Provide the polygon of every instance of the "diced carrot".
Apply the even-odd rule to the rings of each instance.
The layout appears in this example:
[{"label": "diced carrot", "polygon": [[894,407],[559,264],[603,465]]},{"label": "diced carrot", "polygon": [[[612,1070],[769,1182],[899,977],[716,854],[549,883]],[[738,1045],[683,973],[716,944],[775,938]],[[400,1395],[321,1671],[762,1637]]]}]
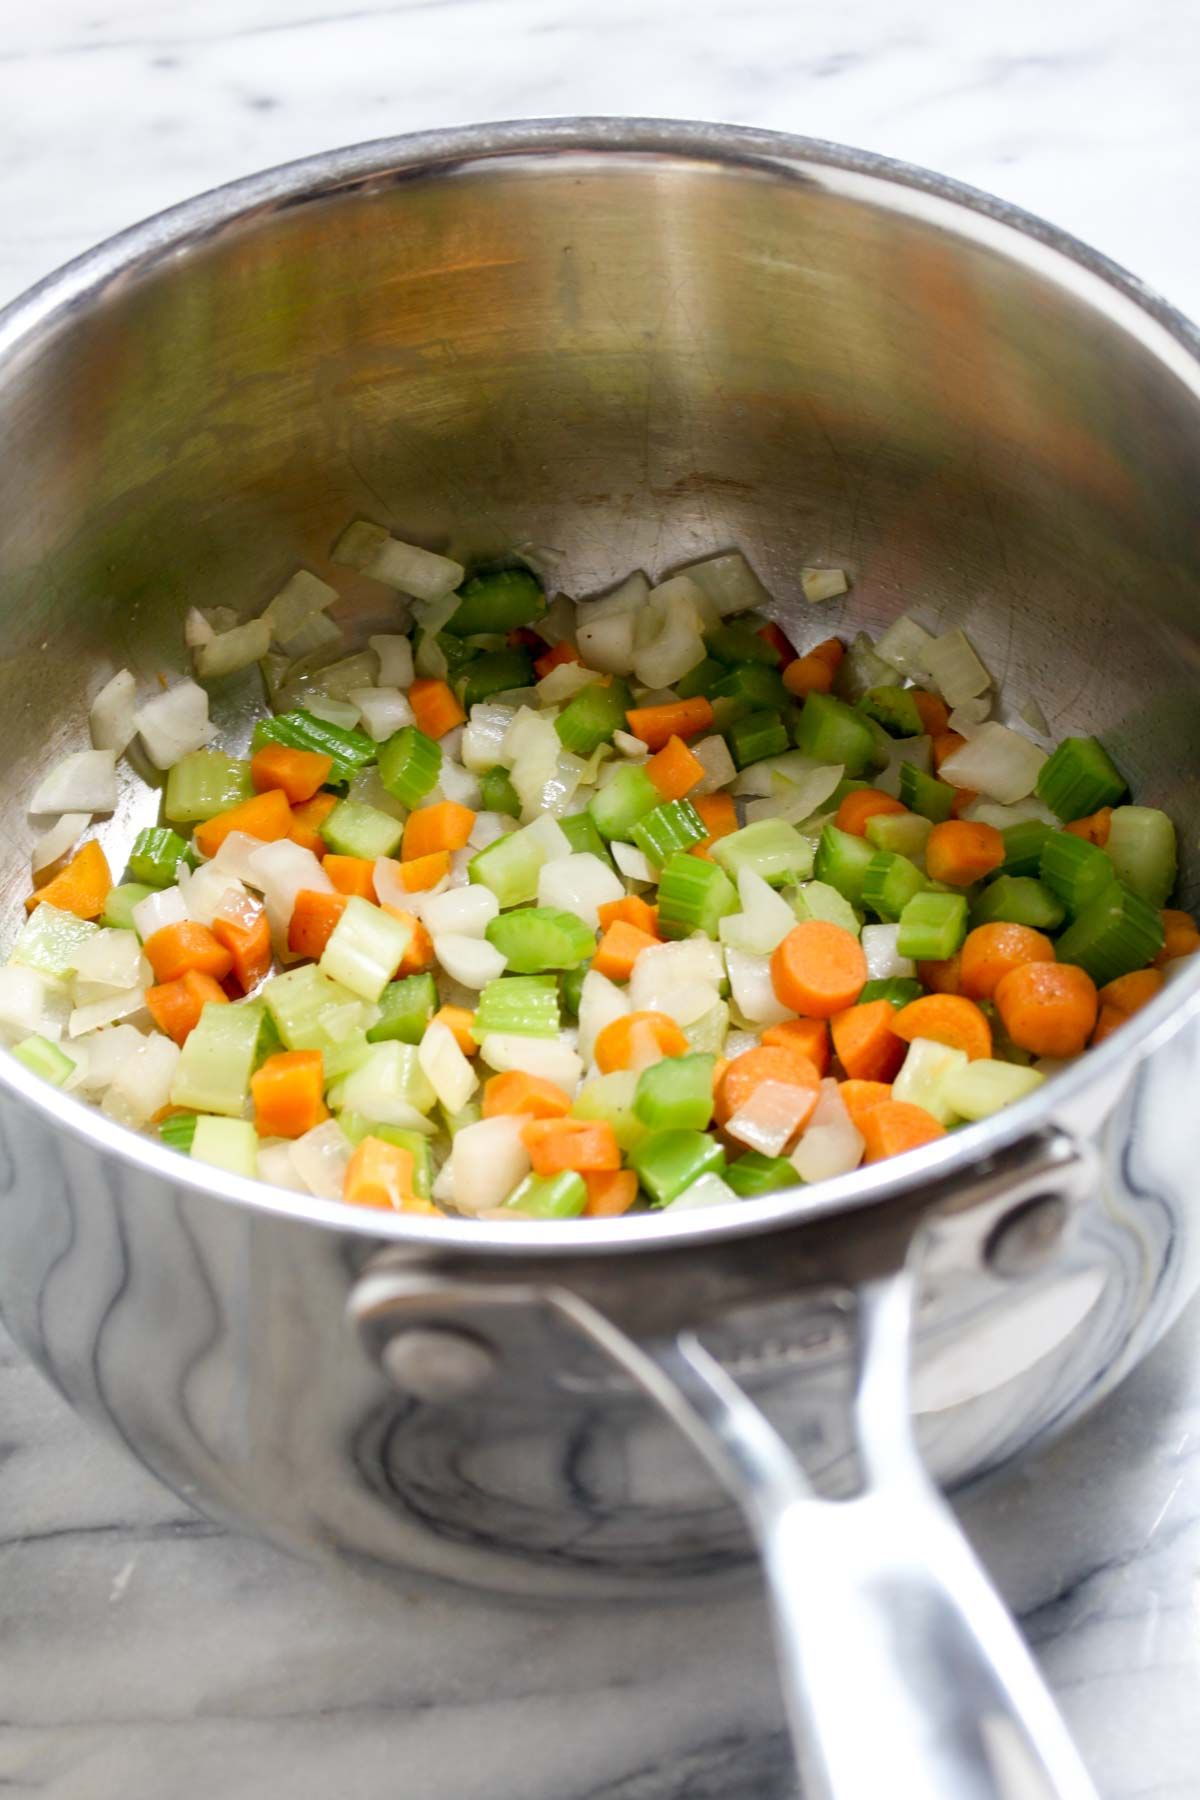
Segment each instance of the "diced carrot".
[{"label": "diced carrot", "polygon": [[1071,964],[1027,963],[1009,972],[995,987],[994,1001],[1009,1038],[1014,1044],[1036,1056],[1064,1058],[1082,1053],[1097,1021],[1098,997],[1094,982],[1083,969]]},{"label": "diced carrot", "polygon": [[629,1210],[636,1200],[638,1188],[637,1175],[631,1170],[585,1172],[583,1177],[588,1191],[588,1200],[583,1217],[617,1217]]},{"label": "diced carrot", "polygon": [[966,821],[953,819],[934,825],[925,845],[926,868],[930,879],[955,887],[967,887],[1002,865],[1006,854],[1003,836],[995,826],[978,821]]},{"label": "diced carrot", "polygon": [[211,976],[191,970],[181,977],[149,988],[145,991],[146,1006],[159,1029],[179,1044],[183,1044],[198,1022],[204,1005],[211,1003],[228,1004],[228,998],[218,982]]},{"label": "diced carrot", "polygon": [[288,928],[288,947],[297,955],[317,959],[321,956],[347,905],[347,896],[334,892],[302,890],[296,896]]},{"label": "diced carrot", "polygon": [[785,666],[796,658],[798,654],[794,646],[776,622],[770,620],[757,631],[758,637],[776,651],[780,659],[780,666]]},{"label": "diced carrot", "polygon": [[719,839],[730,835],[739,829],[736,806],[732,796],[727,793],[716,793],[708,795],[696,796],[691,803],[699,815],[708,835],[702,841],[692,846],[693,853],[709,860],[711,845]]},{"label": "diced carrot", "polygon": [[634,964],[643,950],[654,947],[659,943],[659,939],[622,920],[618,920],[609,927],[598,944],[591,967],[612,981],[625,982],[630,979]]},{"label": "diced carrot", "polygon": [[48,903],[62,911],[69,912],[84,920],[96,920],[103,911],[113,884],[107,860],[99,842],[89,839],[54,879],[27,896],[25,903],[27,911],[31,912],[41,903]]},{"label": "diced carrot", "polygon": [[935,994],[923,996],[896,1011],[892,1027],[899,1037],[910,1043],[917,1038],[927,1039],[964,1051],[970,1060],[990,1057],[992,1053],[992,1032],[986,1016],[975,1002],[960,995]]},{"label": "diced carrot", "polygon": [[432,937],[424,923],[416,915],[403,909],[384,904],[382,910],[410,928],[409,942],[395,973],[399,977],[420,973],[431,967],[434,960],[434,947]]},{"label": "diced carrot", "polygon": [[909,809],[897,799],[880,790],[869,787],[852,791],[844,796],[835,814],[834,823],[837,828],[849,834],[864,837],[868,820],[876,816],[905,814]]},{"label": "diced carrot", "polygon": [[832,689],[836,668],[826,659],[812,651],[796,658],[785,667],[782,673],[783,683],[788,692],[798,698],[806,698],[811,692],[829,693]]},{"label": "diced carrot", "polygon": [[582,660],[578,651],[570,642],[564,639],[538,656],[534,662],[534,670],[539,680],[543,679],[556,668],[565,664],[579,664]]},{"label": "diced carrot", "polygon": [[940,770],[942,763],[952,754],[965,746],[966,740],[962,735],[952,730],[948,729],[933,735],[931,748],[935,769]]},{"label": "diced carrot", "polygon": [[601,929],[605,930],[616,921],[625,921],[652,937],[658,938],[658,910],[640,897],[631,895],[621,899],[601,904],[598,908],[598,916]]},{"label": "diced carrot", "polygon": [[815,1106],[819,1091],[820,1077],[814,1063],[801,1051],[791,1046],[777,1044],[752,1048],[731,1059],[723,1071],[715,1091],[715,1117],[721,1126],[749,1103],[757,1089],[765,1082],[773,1082],[810,1092]]},{"label": "diced carrot", "polygon": [[434,1014],[432,1022],[439,1022],[445,1025],[451,1032],[464,1055],[473,1056],[478,1052],[478,1046],[472,1031],[475,1016],[474,1012],[466,1008],[445,1004]]},{"label": "diced carrot", "polygon": [[892,1099],[869,1109],[862,1118],[859,1128],[866,1144],[864,1161],[871,1163],[925,1145],[945,1135],[945,1128],[929,1113],[917,1105]]},{"label": "diced carrot", "polygon": [[272,962],[272,947],[269,927],[264,906],[252,896],[234,894],[225,901],[213,919],[211,927],[214,937],[232,956],[232,969],[243,994],[248,993],[269,973]]},{"label": "diced carrot", "polygon": [[967,935],[961,950],[960,992],[974,1000],[991,1000],[998,982],[1012,969],[1030,962],[1053,962],[1055,958],[1054,946],[1048,937],[1034,929],[1013,923],[996,921],[977,927]]},{"label": "diced carrot", "polygon": [[970,804],[980,797],[977,791],[959,787],[955,789],[951,805],[951,815],[953,819],[959,819]]},{"label": "diced carrot", "polygon": [[847,1077],[890,1084],[899,1071],[906,1053],[904,1040],[892,1029],[897,1010],[886,998],[851,1007],[831,1018],[830,1025],[834,1049]]},{"label": "diced carrot", "polygon": [[855,1003],[868,977],[866,958],[858,939],[848,929],[824,920],[805,920],[792,929],[771,954],[770,969],[774,993],[783,1006],[805,1017],[828,1018]]},{"label": "diced carrot", "polygon": [[411,813],[405,826],[401,854],[402,862],[416,861],[439,852],[449,853],[465,847],[476,820],[476,812],[454,801],[442,801],[435,804],[417,809]]},{"label": "diced carrot", "polygon": [[597,1065],[602,1073],[633,1067],[635,1047],[634,1038],[639,1026],[644,1026],[660,1054],[665,1057],[685,1055],[689,1047],[687,1038],[676,1022],[664,1013],[653,1011],[640,1011],[621,1016],[604,1027],[596,1037],[593,1053]]},{"label": "diced carrot", "polygon": [[320,792],[293,809],[291,830],[288,835],[292,841],[309,850],[320,860],[324,859],[328,848],[320,832],[320,827],[325,821],[337,803],[336,795]]},{"label": "diced carrot", "polygon": [[941,696],[927,690],[915,688],[909,691],[920,718],[923,733],[934,739],[948,730],[949,710]]},{"label": "diced carrot", "polygon": [[293,816],[285,793],[280,789],[272,789],[196,825],[193,836],[197,847],[204,857],[213,858],[231,832],[238,831],[264,842],[278,841],[289,836],[292,828]]},{"label": "diced carrot", "polygon": [[845,645],[838,637],[832,636],[810,648],[805,654],[818,657],[827,662],[835,672],[845,656]]},{"label": "diced carrot", "polygon": [[689,739],[710,728],[713,722],[713,711],[710,701],[701,695],[656,706],[629,710],[626,715],[629,732],[644,741],[651,750],[661,750],[672,736]]},{"label": "diced carrot", "polygon": [[1113,808],[1109,806],[1102,808],[1090,815],[1066,823],[1061,829],[1102,848],[1107,843],[1110,832]]},{"label": "diced carrot", "polygon": [[765,1046],[780,1046],[797,1050],[808,1057],[822,1077],[827,1073],[831,1055],[829,1028],[826,1020],[807,1018],[787,1021],[767,1028],[761,1032],[761,1043]]},{"label": "diced carrot", "polygon": [[212,976],[219,981],[229,974],[233,965],[232,955],[216,938],[209,928],[195,921],[186,920],[155,931],[144,943],[143,950],[152,967],[157,982],[163,983],[178,979],[191,970]]},{"label": "diced carrot", "polygon": [[1101,1004],[1098,1009],[1096,1023],[1089,1040],[1090,1046],[1095,1047],[1102,1043],[1115,1030],[1127,1023],[1130,1016],[1111,1004]]},{"label": "diced carrot", "polygon": [[1157,996],[1162,990],[1165,978],[1159,970],[1148,968],[1129,973],[1111,981],[1098,990],[1099,1004],[1114,1006],[1127,1017],[1139,1010]]},{"label": "diced carrot", "polygon": [[923,985],[933,993],[944,994],[958,994],[961,990],[961,951],[956,951],[947,959],[922,961],[918,963],[918,975]]},{"label": "diced carrot", "polygon": [[449,874],[450,853],[443,850],[406,862],[398,862],[387,858],[391,869],[408,892],[427,891],[436,887],[440,881]]},{"label": "diced carrot", "polygon": [[433,678],[422,678],[413,682],[408,691],[408,698],[417,727],[427,736],[436,740],[465,721],[466,714],[452,690],[444,680]]},{"label": "diced carrot", "polygon": [[414,1160],[411,1151],[372,1136],[367,1136],[358,1144],[347,1165],[343,1185],[343,1199],[346,1203],[424,1216],[441,1216],[438,1208],[414,1194]]},{"label": "diced carrot", "polygon": [[308,1049],[279,1052],[267,1058],[252,1076],[250,1084],[254,1107],[256,1128],[261,1136],[296,1139],[330,1117],[323,1100],[323,1057],[319,1050]]},{"label": "diced carrot", "polygon": [[549,647],[546,642],[538,633],[527,627],[516,627],[509,631],[506,637],[506,647],[528,649],[534,656],[543,654]]},{"label": "diced carrot", "polygon": [[620,1166],[620,1150],[610,1123],[565,1117],[556,1119],[534,1118],[522,1129],[521,1138],[530,1156],[534,1171],[537,1175],[552,1175],[570,1170],[582,1173],[617,1170]]},{"label": "diced carrot", "polygon": [[494,1075],[486,1081],[483,1092],[482,1113],[485,1118],[503,1115],[526,1115],[541,1119],[565,1117],[570,1112],[571,1100],[561,1087],[545,1078],[514,1070]]},{"label": "diced carrot", "polygon": [[705,775],[705,767],[677,735],[672,735],[662,749],[646,763],[646,771],[664,801],[682,799]]},{"label": "diced carrot", "polygon": [[1154,960],[1157,968],[1178,957],[1195,954],[1200,948],[1200,931],[1191,915],[1178,909],[1163,909],[1161,914],[1164,932],[1164,945]]},{"label": "diced carrot", "polygon": [[323,867],[335,890],[342,895],[360,897],[372,902],[377,899],[374,881],[374,864],[371,860],[355,856],[330,853],[324,858]]},{"label": "diced carrot", "polygon": [[862,1121],[867,1112],[892,1098],[892,1087],[889,1082],[860,1079],[847,1079],[839,1084],[838,1093],[855,1128],[862,1132]]},{"label": "diced carrot", "polygon": [[268,743],[255,753],[251,760],[251,779],[256,790],[260,792],[278,789],[284,792],[290,804],[297,805],[312,799],[328,779],[332,769],[332,758],[321,753],[292,748],[276,743]]}]

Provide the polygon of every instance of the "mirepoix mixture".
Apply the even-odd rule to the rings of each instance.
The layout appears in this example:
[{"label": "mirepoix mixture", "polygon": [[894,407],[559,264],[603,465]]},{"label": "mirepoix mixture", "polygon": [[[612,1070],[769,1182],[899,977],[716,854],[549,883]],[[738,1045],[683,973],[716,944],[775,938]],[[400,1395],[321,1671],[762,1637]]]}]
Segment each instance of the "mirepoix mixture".
[{"label": "mirepoix mixture", "polygon": [[[822,628],[820,606],[847,589],[841,570],[803,570],[797,645],[766,617],[770,599],[740,553],[706,558],[654,587],[638,572],[604,597],[576,604],[522,566],[476,574],[360,520],[342,534],[332,558],[389,589],[395,629],[348,654],[334,587],[301,569],[256,619],[192,610],[184,627],[197,675],[140,700],[130,671],[116,673],[90,708],[91,743],[46,773],[29,810],[57,818],[34,850],[35,887],[0,982],[0,1029],[13,1054],[41,1077],[194,1160],[350,1205],[523,1221],[738,1203],[905,1152],[1020,1099],[1147,1003],[1200,940],[1191,916],[1167,907],[1176,876],[1175,828],[1163,811],[1130,803],[1124,779],[1099,740],[1070,735],[1054,746],[1033,697],[1001,697],[962,630],[932,636],[910,617],[848,646]],[[117,805],[116,761],[125,754],[161,786],[161,823],[139,833],[118,884],[91,821]],[[208,689],[259,662],[270,698],[242,755],[214,747]]]}]

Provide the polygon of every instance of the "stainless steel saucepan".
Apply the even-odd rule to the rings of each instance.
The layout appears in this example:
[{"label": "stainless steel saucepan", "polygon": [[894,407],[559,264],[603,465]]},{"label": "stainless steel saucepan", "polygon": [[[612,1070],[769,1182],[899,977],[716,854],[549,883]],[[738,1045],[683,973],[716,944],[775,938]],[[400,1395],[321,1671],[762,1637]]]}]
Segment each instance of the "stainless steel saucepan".
[{"label": "stainless steel saucepan", "polygon": [[[1196,902],[1200,791],[1200,346],[1194,329],[1128,276],[1038,221],[940,178],[831,145],[709,125],[584,120],[457,130],[330,153],[203,197],[129,232],[58,273],[1,315],[0,743],[10,798],[0,870],[7,918],[28,884],[24,797],[53,758],[84,743],[88,698],[119,665],[152,679],[183,666],[181,617],[193,602],[255,610],[299,563],[325,574],[333,536],[359,514],[472,563],[529,543],[557,553],[557,583],[585,596],[639,565],[655,576],[701,553],[741,545],[798,641],[880,625],[909,607],[930,627],[962,623],[1011,698],[1039,700],[1054,733],[1101,731],[1140,799],[1169,808],[1186,846],[1183,903]],[[520,1595],[697,1592],[746,1560],[745,1517],[766,1565],[807,1793],[873,1798],[890,1787],[943,1800],[1092,1791],[1026,1652],[933,1486],[973,1478],[1079,1414],[1146,1352],[1195,1284],[1188,1201],[1200,1155],[1200,966],[1101,1047],[1018,1106],[896,1163],[715,1213],[512,1227],[361,1215],[191,1165],[0,1061],[0,1289],[7,1323],[64,1394],[195,1504],[299,1546]],[[851,571],[846,600],[807,609],[797,571],[815,563]],[[227,744],[241,744],[256,697],[248,679],[213,696]],[[132,777],[109,836],[116,860],[154,802]]]}]

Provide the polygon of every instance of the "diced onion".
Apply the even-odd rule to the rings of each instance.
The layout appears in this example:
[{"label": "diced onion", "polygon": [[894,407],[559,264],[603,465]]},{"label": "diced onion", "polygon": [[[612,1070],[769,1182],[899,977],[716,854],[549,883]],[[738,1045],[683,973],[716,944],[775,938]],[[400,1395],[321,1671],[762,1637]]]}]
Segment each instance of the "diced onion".
[{"label": "diced onion", "polygon": [[75,974],[77,983],[85,982],[116,990],[126,990],[138,985],[141,974],[141,947],[137,933],[130,929],[103,929],[90,938],[77,952]]},{"label": "diced onion", "polygon": [[233,831],[228,834],[208,867],[221,871],[232,879],[258,888],[260,884],[251,865],[251,859],[263,846],[263,841],[243,832]]},{"label": "diced onion", "polygon": [[474,853],[486,848],[500,837],[509,834],[513,828],[513,820],[511,816],[488,810],[477,811],[468,840],[468,848]]},{"label": "diced onion", "polygon": [[53,1040],[61,1036],[61,1024],[46,1027],[47,1000],[51,987],[50,979],[31,969],[15,963],[0,967],[0,1028],[6,1038],[15,1040],[36,1032]]},{"label": "diced onion", "polygon": [[135,733],[134,723],[136,684],[133,674],[127,669],[121,669],[105,685],[93,700],[89,715],[89,725],[92,744],[96,750],[111,750],[118,756],[123,755]]},{"label": "diced onion", "polygon": [[250,880],[262,893],[273,940],[278,950],[286,947],[288,928],[297,895],[302,891],[333,892],[333,885],[316,856],[310,851],[288,839],[259,845],[247,859]]},{"label": "diced onion", "polygon": [[817,1104],[790,1161],[803,1181],[810,1183],[849,1172],[858,1167],[865,1147],[865,1140],[852,1121],[839,1092],[836,1079],[822,1079]]},{"label": "diced onion", "polygon": [[426,601],[438,601],[462,585],[466,568],[451,559],[394,538],[382,527],[361,520],[353,523],[341,534],[331,554],[333,561],[355,568],[383,584]]},{"label": "diced onion", "polygon": [[844,569],[833,567],[827,568],[807,567],[800,570],[801,587],[806,600],[811,604],[826,602],[848,591],[848,583]]},{"label": "diced onion", "polygon": [[963,701],[949,713],[948,728],[965,737],[970,737],[989,717],[992,708],[991,691],[983,695]]},{"label": "diced onion", "polygon": [[458,1113],[465,1106],[478,1085],[478,1078],[449,1028],[442,1022],[435,1019],[427,1025],[418,1048],[418,1062],[433,1088],[439,1102],[450,1114]]},{"label": "diced onion", "polygon": [[578,1021],[578,1045],[580,1057],[590,1061],[596,1038],[607,1025],[630,1012],[631,1002],[628,993],[593,968],[588,970],[581,987]]},{"label": "diced onion", "polygon": [[142,1010],[145,1003],[141,986],[126,990],[114,990],[105,998],[92,1001],[74,1008],[68,1022],[68,1035],[73,1039],[106,1025],[128,1018]]},{"label": "diced onion", "polygon": [[653,884],[656,879],[655,871],[645,855],[637,846],[626,842],[614,840],[609,847],[618,868],[627,879],[647,884]]},{"label": "diced onion", "polygon": [[751,955],[728,946],[724,953],[734,1002],[743,1019],[755,1025],[763,1026],[782,1023],[796,1015],[775,996],[768,957]]},{"label": "diced onion", "polygon": [[87,812],[69,812],[62,815],[54,825],[35,842],[32,852],[32,868],[35,875],[59,860],[75,843],[91,822],[91,814]]},{"label": "diced onion", "polygon": [[169,1104],[171,1085],[181,1053],[179,1046],[157,1031],[148,1037],[116,1068],[109,1086],[104,1109],[126,1123],[138,1127],[144,1126],[158,1111]]},{"label": "diced onion", "polygon": [[738,1203],[739,1197],[722,1178],[710,1171],[699,1177],[669,1203],[666,1209],[672,1212],[696,1209],[723,1204]]},{"label": "diced onion", "polygon": [[877,640],[874,647],[876,655],[900,673],[918,682],[923,681],[929,673],[925,658],[931,635],[907,615],[901,615]]},{"label": "diced onion", "polygon": [[207,691],[190,680],[184,680],[171,689],[152,698],[134,714],[134,723],[150,760],[157,768],[168,769],[186,754],[205,746],[213,737],[215,728],[209,723]]},{"label": "diced onion", "polygon": [[916,963],[898,953],[899,926],[895,924],[863,925],[860,940],[867,963],[868,977],[872,980],[883,980],[896,977],[916,977]]},{"label": "diced onion", "polygon": [[361,718],[360,709],[346,698],[335,698],[319,693],[313,693],[304,697],[304,708],[321,721],[349,730],[357,727]]},{"label": "diced onion", "polygon": [[485,1037],[480,1047],[480,1056],[487,1066],[498,1072],[513,1070],[544,1077],[572,1093],[582,1074],[583,1067],[579,1054],[565,1038],[555,1040],[512,1034],[492,1034]]},{"label": "diced onion", "polygon": [[624,898],[624,885],[607,864],[594,854],[583,852],[545,863],[538,873],[537,905],[569,911],[593,931],[599,930],[598,908],[602,905]]},{"label": "diced onion", "polygon": [[818,1098],[811,1090],[775,1080],[767,1080],[760,1084],[746,1103],[730,1117],[725,1127],[728,1135],[765,1156],[778,1157],[814,1111]]},{"label": "diced onion", "polygon": [[[574,601],[565,593],[558,593],[549,604],[545,613],[537,624],[538,635],[551,646],[565,640],[573,640],[576,635],[576,607]],[[541,572],[535,568],[535,574]]]},{"label": "diced onion", "polygon": [[[224,900],[246,897],[246,890],[240,881],[215,860],[191,872],[184,864],[180,865],[177,879],[187,912],[188,917],[210,927]],[[260,841],[253,839],[256,849]]]},{"label": "diced onion", "polygon": [[683,576],[650,593],[645,611],[637,615],[635,638],[634,672],[638,681],[650,689],[670,687],[704,659],[701,620],[690,596],[691,583]]},{"label": "diced onion", "polygon": [[414,723],[413,710],[406,696],[396,687],[359,687],[350,691],[346,697],[349,703],[357,707],[367,732],[375,742],[382,742],[399,730]]},{"label": "diced onion", "polygon": [[706,558],[686,566],[681,572],[702,589],[724,617],[763,607],[769,603],[770,595],[740,551],[733,551]]},{"label": "diced onion", "polygon": [[572,845],[555,817],[543,816],[524,828],[524,840],[535,846],[545,863],[572,855]]},{"label": "diced onion", "polygon": [[989,722],[980,726],[966,744],[944,759],[939,770],[940,779],[956,787],[967,788],[1004,805],[1024,799],[1033,792],[1041,769],[1047,760],[1046,753],[1027,738],[996,722]]},{"label": "diced onion", "polygon": [[352,1146],[335,1120],[327,1120],[295,1140],[291,1147],[291,1160],[294,1170],[309,1193],[323,1199],[338,1200],[342,1198],[346,1170],[352,1154]]},{"label": "diced onion", "polygon": [[79,812],[108,813],[114,810],[117,798],[114,750],[110,748],[76,752],[62,759],[38,785],[29,804],[31,814]]},{"label": "diced onion", "polygon": [[790,824],[798,824],[810,818],[828,800],[842,780],[844,771],[842,765],[825,765],[808,771],[796,782],[776,785],[772,800],[748,804],[746,814],[748,824],[762,817],[776,818]]},{"label": "diced onion", "polygon": [[440,966],[455,980],[465,986],[478,990],[503,973],[507,960],[503,953],[482,937],[453,932],[443,932],[433,937],[434,951]]},{"label": "diced onion", "polygon": [[444,934],[484,939],[487,925],[500,913],[499,901],[492,891],[481,884],[474,885],[437,894],[427,899],[423,908],[424,923],[435,938]]},{"label": "diced onion", "polygon": [[203,679],[213,679],[235,673],[262,659],[270,649],[271,627],[266,619],[254,619],[214,638],[194,651],[194,662],[197,674]]},{"label": "diced onion", "polygon": [[722,944],[753,956],[769,956],[796,925],[796,916],[792,909],[770,885],[751,868],[739,871],[738,886],[742,910],[719,920],[718,933]]},{"label": "diced onion", "polygon": [[981,695],[991,687],[991,677],[961,629],[956,629],[937,637],[931,638],[925,648],[925,657],[930,678],[949,707],[956,707],[964,701]]},{"label": "diced onion", "polygon": [[177,886],[171,886],[146,896],[132,908],[131,915],[134,926],[143,943],[160,929],[182,923],[189,917],[182,890]]},{"label": "diced onion", "polygon": [[[613,744],[622,756],[631,759],[645,760],[647,756],[647,746],[642,740],[625,731],[618,729],[613,732]],[[725,744],[723,738],[715,741]],[[714,740],[704,740],[709,743]],[[699,788],[695,791],[705,791]]]},{"label": "diced onion", "polygon": [[1061,823],[1053,812],[1033,795],[1007,806],[980,798],[967,803],[959,816],[968,821],[991,824],[1001,831],[1015,824],[1036,820],[1057,829]]},{"label": "diced onion", "polygon": [[259,1143],[256,1159],[257,1176],[259,1180],[269,1185],[299,1192],[309,1192],[293,1163],[291,1143],[285,1140],[266,1140]]},{"label": "diced onion", "polygon": [[503,761],[502,752],[507,735],[517,716],[515,708],[495,703],[480,703],[472,707],[461,745],[461,759],[467,769],[478,775],[499,765]]},{"label": "diced onion", "polygon": [[190,607],[185,614],[184,625],[184,641],[187,648],[192,651],[211,641],[216,634],[212,625],[202,612],[196,607]]},{"label": "diced onion", "polygon": [[314,617],[319,616],[339,598],[337,589],[302,568],[295,573],[269,602],[262,615],[274,639],[291,655],[303,654],[292,647],[292,642]]},{"label": "diced onion", "polygon": [[379,659],[379,685],[384,688],[393,687],[406,690],[412,685],[414,674],[412,643],[407,636],[389,634],[370,636],[367,644]]},{"label": "diced onion", "polygon": [[82,1058],[78,1087],[89,1093],[98,1093],[107,1088],[120,1068],[147,1040],[147,1036],[130,1025],[118,1024],[72,1040],[70,1055],[75,1056],[78,1052]]},{"label": "diced onion", "polygon": [[449,1163],[453,1187],[452,1202],[460,1211],[478,1213],[501,1205],[532,1167],[529,1154],[522,1139],[523,1120],[517,1116],[501,1114],[461,1128],[454,1137]]},{"label": "diced onion", "polygon": [[343,633],[340,627],[325,614],[317,612],[311,615],[286,642],[285,650],[288,657],[297,660],[315,657],[318,653],[330,650],[343,642]]},{"label": "diced onion", "polygon": [[569,662],[558,665],[535,685],[539,703],[545,706],[558,705],[568,700],[585,687],[593,684],[602,678],[600,671],[586,667],[582,664]]}]

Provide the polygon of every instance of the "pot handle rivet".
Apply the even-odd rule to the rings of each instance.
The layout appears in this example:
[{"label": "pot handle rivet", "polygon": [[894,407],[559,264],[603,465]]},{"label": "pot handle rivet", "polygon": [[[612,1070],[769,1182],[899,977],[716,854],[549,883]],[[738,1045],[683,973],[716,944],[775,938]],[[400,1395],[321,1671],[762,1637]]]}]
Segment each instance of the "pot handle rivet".
[{"label": "pot handle rivet", "polygon": [[380,1363],[391,1384],[411,1397],[428,1403],[452,1402],[476,1391],[493,1377],[499,1361],[494,1349],[480,1339],[462,1331],[445,1328],[415,1327],[395,1333],[380,1350]]}]

